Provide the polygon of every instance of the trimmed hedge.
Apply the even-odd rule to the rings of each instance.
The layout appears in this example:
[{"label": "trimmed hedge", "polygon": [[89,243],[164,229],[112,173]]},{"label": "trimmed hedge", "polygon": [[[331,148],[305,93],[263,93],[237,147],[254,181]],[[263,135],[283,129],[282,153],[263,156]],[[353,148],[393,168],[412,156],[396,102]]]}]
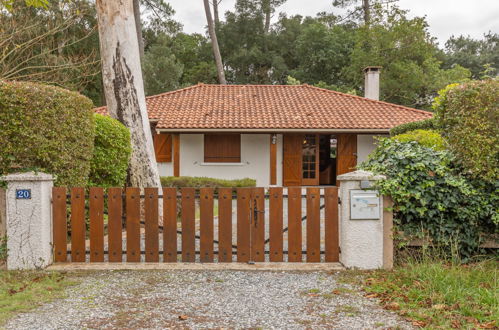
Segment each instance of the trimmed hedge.
[{"label": "trimmed hedge", "polygon": [[256,180],[248,178],[242,179],[229,180],[212,178],[206,177],[191,177],[187,176],[173,177],[169,177],[161,177],[161,182],[163,187],[174,187],[178,188],[187,187],[192,187],[196,188],[207,187],[217,188],[226,187],[232,188],[247,187],[256,187]]},{"label": "trimmed hedge", "polygon": [[436,122],[434,118],[430,118],[420,121],[406,123],[395,127],[390,130],[390,136],[394,136],[418,129],[427,130],[437,130],[438,128],[436,124]]},{"label": "trimmed hedge", "polygon": [[413,131],[412,131],[392,137],[395,139],[402,142],[406,142],[415,141],[419,143],[420,145],[431,148],[435,150],[445,150],[446,146],[446,143],[442,136],[436,131],[418,129]]},{"label": "trimmed hedge", "polygon": [[440,92],[433,105],[437,114],[436,118],[444,136],[449,144],[449,148],[457,157],[466,170],[474,176],[491,182],[499,180],[499,80],[490,79],[481,81],[473,81],[459,85],[450,85]]},{"label": "trimmed hedge", "polygon": [[110,187],[116,187],[123,186],[126,181],[128,165],[132,150],[129,130],[117,120],[110,117],[98,114],[94,114],[95,122],[95,129],[94,150],[91,165],[91,169],[88,182],[89,186]]},{"label": "trimmed hedge", "polygon": [[56,184],[62,186],[84,186],[87,182],[93,150],[94,134],[93,104],[91,100],[77,93],[57,87],[27,82],[10,82],[0,81],[0,174],[30,170],[37,170],[56,175]]}]

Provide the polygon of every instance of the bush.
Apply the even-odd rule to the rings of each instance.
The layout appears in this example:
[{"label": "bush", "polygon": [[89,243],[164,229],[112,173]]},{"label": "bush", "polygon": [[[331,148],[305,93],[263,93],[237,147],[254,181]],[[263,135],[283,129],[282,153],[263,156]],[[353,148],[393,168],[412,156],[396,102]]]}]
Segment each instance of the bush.
[{"label": "bush", "polygon": [[462,164],[473,176],[489,180],[499,180],[499,80],[474,81],[459,85],[451,85],[440,92],[434,103],[438,125],[441,126],[443,135],[449,143],[449,149],[452,150]]},{"label": "bush", "polygon": [[95,131],[94,148],[89,179],[88,186],[113,187],[124,186],[126,179],[129,159],[132,151],[131,147],[130,132],[125,126],[118,121],[110,117],[97,114],[94,114],[95,122]]},{"label": "bush", "polygon": [[161,182],[163,187],[174,187],[178,188],[187,187],[192,187],[196,188],[207,187],[217,188],[226,187],[234,188],[245,187],[256,187],[256,180],[247,178],[243,179],[228,180],[205,177],[197,177],[181,176],[179,177],[161,177]]},{"label": "bush", "polygon": [[394,202],[394,219],[396,224],[408,239],[417,238],[430,239],[434,245],[450,250],[455,248],[463,257],[468,258],[479,251],[479,246],[482,241],[481,233],[497,233],[499,221],[498,212],[499,196],[494,185],[481,180],[475,180],[461,174],[462,168],[456,167],[453,155],[448,151],[440,151],[425,147],[414,141],[408,142],[402,142],[392,138],[380,139],[378,146],[366,162],[359,166],[363,169],[386,175],[388,179],[379,181],[376,185],[382,194],[391,196]]},{"label": "bush", "polygon": [[435,130],[438,128],[434,119],[435,118],[430,118],[421,121],[411,122],[397,126],[391,129],[390,132],[390,136],[394,136],[402,134],[411,131],[419,129],[426,130]]},{"label": "bush", "polygon": [[418,129],[418,130],[411,131],[406,133],[395,136],[394,139],[403,142],[416,141],[421,145],[427,147],[437,150],[444,150],[446,146],[445,141],[439,133],[435,131],[425,130]]},{"label": "bush", "polygon": [[58,87],[26,82],[10,82],[0,81],[0,174],[30,170],[37,170],[56,175],[56,184],[63,186],[82,186],[86,184],[88,177],[93,149],[94,133],[93,105],[89,99],[79,94]]}]

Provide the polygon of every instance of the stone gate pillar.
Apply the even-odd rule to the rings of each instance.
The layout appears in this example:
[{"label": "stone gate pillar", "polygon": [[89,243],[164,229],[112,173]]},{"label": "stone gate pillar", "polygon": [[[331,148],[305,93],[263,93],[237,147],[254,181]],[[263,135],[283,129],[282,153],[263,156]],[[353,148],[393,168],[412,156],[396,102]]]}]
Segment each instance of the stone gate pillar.
[{"label": "stone gate pillar", "polygon": [[12,174],[0,178],[8,184],[6,192],[6,224],[7,246],[8,251],[7,264],[7,269],[36,269],[43,268],[52,263],[52,229],[51,206],[51,198],[53,183],[53,177],[49,174],[29,172]]},{"label": "stone gate pillar", "polygon": [[372,172],[362,171],[356,171],[340,175],[337,179],[340,183],[339,195],[341,200],[339,225],[340,233],[340,244],[341,250],[340,261],[346,268],[375,269],[382,268],[389,269],[393,268],[393,241],[392,236],[393,218],[392,213],[385,208],[391,206],[391,199],[380,195],[377,191],[371,188],[374,182],[384,178],[383,176],[374,176]]}]

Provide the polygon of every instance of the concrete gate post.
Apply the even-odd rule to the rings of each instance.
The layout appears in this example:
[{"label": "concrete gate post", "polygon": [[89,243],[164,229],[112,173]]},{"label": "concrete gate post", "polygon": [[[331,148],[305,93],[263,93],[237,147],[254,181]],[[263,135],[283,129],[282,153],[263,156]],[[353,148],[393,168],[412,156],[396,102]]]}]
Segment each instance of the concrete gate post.
[{"label": "concrete gate post", "polygon": [[385,178],[382,176],[374,176],[372,172],[362,171],[355,171],[338,176],[337,180],[341,182],[339,192],[341,201],[339,226],[340,232],[340,244],[341,250],[340,261],[346,268],[373,269],[385,268],[390,270],[393,266],[393,240],[392,235],[393,219],[392,212],[384,209],[391,206],[391,198],[380,196],[376,190],[369,189],[375,181]]},{"label": "concrete gate post", "polygon": [[30,172],[11,174],[0,178],[8,184],[6,192],[6,229],[8,254],[7,259],[7,268],[12,270],[19,269],[37,269],[46,267],[52,263],[52,229],[51,198],[53,183],[53,177],[47,174]]}]

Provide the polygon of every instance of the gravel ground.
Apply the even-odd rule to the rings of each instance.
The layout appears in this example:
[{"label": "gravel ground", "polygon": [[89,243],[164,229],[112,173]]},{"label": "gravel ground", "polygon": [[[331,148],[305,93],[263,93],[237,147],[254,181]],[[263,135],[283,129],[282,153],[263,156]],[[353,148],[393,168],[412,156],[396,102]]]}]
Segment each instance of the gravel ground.
[{"label": "gravel ground", "polygon": [[66,298],[42,306],[29,313],[20,314],[5,325],[7,329],[98,329],[124,328],[131,329],[146,328],[150,329],[163,328],[284,328],[288,329],[309,328],[365,329],[380,328],[412,328],[396,315],[380,308],[376,301],[364,298],[355,288],[338,280],[338,273],[324,272],[265,272],[207,271],[108,271],[102,272],[71,273],[82,283],[69,289]]}]

